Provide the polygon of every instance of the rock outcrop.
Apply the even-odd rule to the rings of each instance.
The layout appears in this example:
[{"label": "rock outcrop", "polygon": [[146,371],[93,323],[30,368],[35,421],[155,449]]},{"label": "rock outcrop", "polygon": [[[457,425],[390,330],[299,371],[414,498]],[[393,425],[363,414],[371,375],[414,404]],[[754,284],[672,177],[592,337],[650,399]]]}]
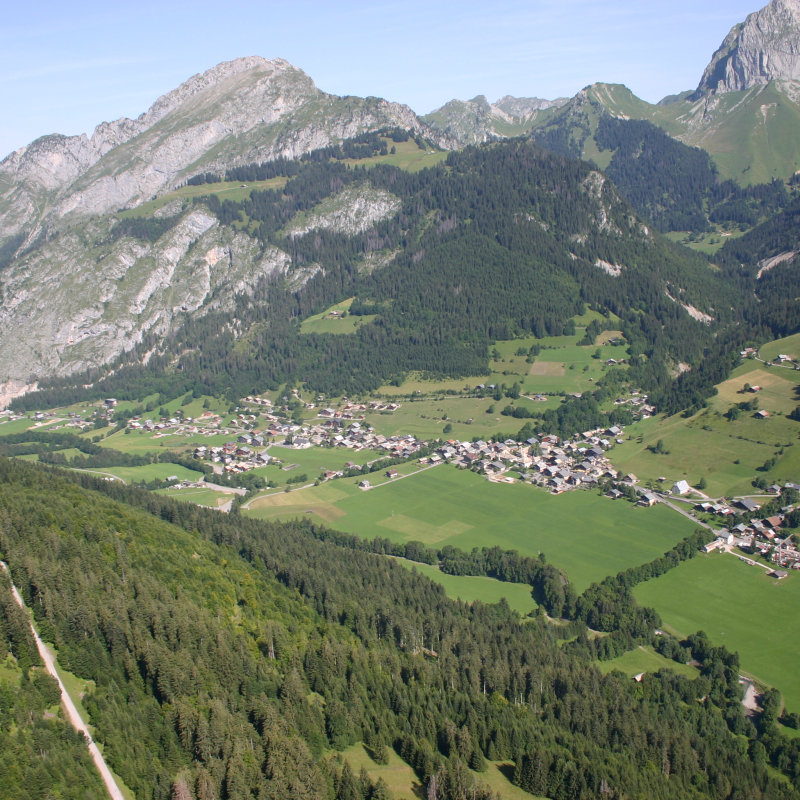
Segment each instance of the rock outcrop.
[{"label": "rock outcrop", "polygon": [[800,81],[800,0],[772,0],[769,4],[757,12],[749,15],[745,22],[735,25],[713,57],[705,71],[697,90],[690,99],[696,100],[709,93],[720,94],[745,90],[774,80],[787,81]]}]

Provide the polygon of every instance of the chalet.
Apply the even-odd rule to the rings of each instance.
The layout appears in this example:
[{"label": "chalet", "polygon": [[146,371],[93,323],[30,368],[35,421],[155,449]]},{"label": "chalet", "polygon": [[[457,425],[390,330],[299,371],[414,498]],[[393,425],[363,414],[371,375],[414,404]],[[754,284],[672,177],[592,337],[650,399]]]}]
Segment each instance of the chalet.
[{"label": "chalet", "polygon": [[109,398],[104,401],[104,402],[105,407],[109,408],[115,408],[118,402],[117,399],[113,398]]},{"label": "chalet", "polygon": [[788,572],[781,570],[772,570],[769,574],[777,580],[781,580],[788,577]]},{"label": "chalet", "polygon": [[761,391],[762,387],[758,385],[754,385],[750,387],[748,391],[751,393],[757,393]]},{"label": "chalet", "polygon": [[644,506],[651,507],[655,505],[658,501],[658,496],[652,493],[645,493],[640,499],[638,504]]},{"label": "chalet", "polygon": [[368,489],[372,488],[369,480],[363,480],[358,484],[360,488],[364,489]]},{"label": "chalet", "polygon": [[390,469],[386,471],[385,475],[389,478],[393,478],[398,477],[399,474],[398,470],[394,469]]},{"label": "chalet", "polygon": [[608,497],[614,499],[618,499],[624,496],[622,492],[616,489],[612,489],[605,495]]},{"label": "chalet", "polygon": [[630,474],[625,475],[622,480],[627,483],[634,484],[639,482],[639,478],[632,473],[628,473]]},{"label": "chalet", "polygon": [[734,505],[739,508],[747,512],[756,512],[759,508],[758,504],[749,498],[744,498],[737,501]]},{"label": "chalet", "polygon": [[331,408],[325,408],[320,410],[318,416],[325,419],[332,419],[336,415],[336,411]]},{"label": "chalet", "polygon": [[763,521],[768,527],[773,528],[780,528],[783,524],[783,517],[779,515],[776,515],[769,518],[764,519]]},{"label": "chalet", "polygon": [[793,359],[789,356],[784,354],[779,354],[777,357],[776,361],[783,363],[786,362],[791,362],[792,360]]},{"label": "chalet", "polygon": [[763,409],[757,412],[756,411],[755,417],[759,419],[765,419],[769,417],[770,413],[767,411]]},{"label": "chalet", "polygon": [[682,480],[675,483],[671,489],[671,493],[677,495],[681,496],[687,494],[691,491],[691,488],[687,481]]}]

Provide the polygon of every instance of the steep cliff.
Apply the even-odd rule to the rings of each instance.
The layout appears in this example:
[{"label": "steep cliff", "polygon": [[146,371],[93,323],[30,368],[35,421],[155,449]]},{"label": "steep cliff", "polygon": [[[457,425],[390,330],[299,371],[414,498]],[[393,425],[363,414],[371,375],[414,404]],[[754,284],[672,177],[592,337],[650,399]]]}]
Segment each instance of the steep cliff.
[{"label": "steep cliff", "polygon": [[776,80],[800,81],[800,0],[773,0],[758,12],[749,15],[745,22],[735,25],[712,58],[704,73],[697,90],[690,99],[695,100],[708,93],[720,94],[741,91]]}]

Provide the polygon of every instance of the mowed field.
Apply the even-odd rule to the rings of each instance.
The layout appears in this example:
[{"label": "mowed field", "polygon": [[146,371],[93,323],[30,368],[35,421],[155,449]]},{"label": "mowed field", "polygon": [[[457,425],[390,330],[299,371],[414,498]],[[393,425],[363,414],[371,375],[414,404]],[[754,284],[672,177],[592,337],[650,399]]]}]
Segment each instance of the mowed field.
[{"label": "mowed field", "polygon": [[403,559],[396,559],[409,570],[413,569],[439,583],[443,586],[448,597],[470,603],[479,600],[486,604],[496,603],[504,598],[510,607],[524,616],[535,610],[537,604],[532,598],[530,585],[504,582],[482,576],[454,576],[443,573],[435,566],[413,562]]},{"label": "mowed field", "polygon": [[792,571],[789,577],[779,582],[768,576],[763,568],[749,566],[730,554],[702,555],[686,562],[662,576],[639,585],[633,590],[639,603],[657,609],[668,629],[682,637],[703,629],[716,645],[725,645],[728,649],[740,653],[741,669],[763,683],[780,689],[789,711],[800,711],[800,627],[797,622],[800,611],[800,573]]},{"label": "mowed field", "polygon": [[249,513],[261,518],[303,516],[309,511],[336,529],[368,538],[380,536],[399,542],[415,540],[436,548],[448,544],[464,549],[496,546],[534,556],[543,551],[550,562],[565,570],[579,593],[592,582],[660,556],[695,529],[692,522],[663,506],[646,509],[583,491],[554,496],[528,485],[493,484],[474,473],[442,465],[364,492],[356,487],[356,479],[344,479],[294,493],[282,493],[253,501]]}]

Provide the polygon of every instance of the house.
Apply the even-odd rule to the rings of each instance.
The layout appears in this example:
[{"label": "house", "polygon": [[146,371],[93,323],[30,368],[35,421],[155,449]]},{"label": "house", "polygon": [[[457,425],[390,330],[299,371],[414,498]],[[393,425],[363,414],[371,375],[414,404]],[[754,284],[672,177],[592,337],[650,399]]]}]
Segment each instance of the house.
[{"label": "house", "polygon": [[105,407],[109,408],[115,408],[118,402],[117,399],[113,398],[109,398],[104,401],[104,402]]},{"label": "house", "polygon": [[752,393],[757,393],[761,391],[762,387],[758,385],[754,385],[750,387],[748,391]]},{"label": "house", "polygon": [[759,506],[752,500],[748,498],[744,498],[737,501],[734,505],[739,508],[747,512],[754,512],[758,510]]},{"label": "house", "polygon": [[645,493],[639,501],[639,504],[644,506],[651,507],[658,502],[658,496],[652,493]]},{"label": "house", "polygon": [[769,518],[764,519],[763,521],[768,527],[773,528],[778,528],[782,526],[783,522],[783,517],[779,515],[776,515]]},{"label": "house", "polygon": [[785,362],[791,362],[792,360],[793,359],[789,356],[784,354],[779,354],[776,360],[782,363]]},{"label": "house", "polygon": [[622,480],[627,483],[634,484],[638,483],[639,479],[634,473],[630,473],[625,475]]},{"label": "house", "polygon": [[671,494],[682,495],[688,494],[691,490],[691,488],[687,481],[681,480],[674,484],[671,490]]},{"label": "house", "polygon": [[617,499],[624,496],[622,492],[616,489],[612,489],[605,495],[608,497],[613,499]]},{"label": "house", "polygon": [[765,419],[769,417],[770,415],[768,411],[762,409],[762,410],[756,412],[755,417],[759,419]]},{"label": "house", "polygon": [[393,478],[398,477],[399,474],[398,470],[394,469],[390,469],[386,471],[385,475],[389,478]]},{"label": "house", "polygon": [[788,572],[781,570],[772,570],[769,574],[778,580],[781,580],[788,577]]},{"label": "house", "polygon": [[371,483],[367,480],[363,480],[358,484],[360,488],[365,489],[370,489],[371,487]]},{"label": "house", "polygon": [[320,410],[318,416],[321,418],[331,419],[335,416],[336,412],[333,408],[325,408]]}]

